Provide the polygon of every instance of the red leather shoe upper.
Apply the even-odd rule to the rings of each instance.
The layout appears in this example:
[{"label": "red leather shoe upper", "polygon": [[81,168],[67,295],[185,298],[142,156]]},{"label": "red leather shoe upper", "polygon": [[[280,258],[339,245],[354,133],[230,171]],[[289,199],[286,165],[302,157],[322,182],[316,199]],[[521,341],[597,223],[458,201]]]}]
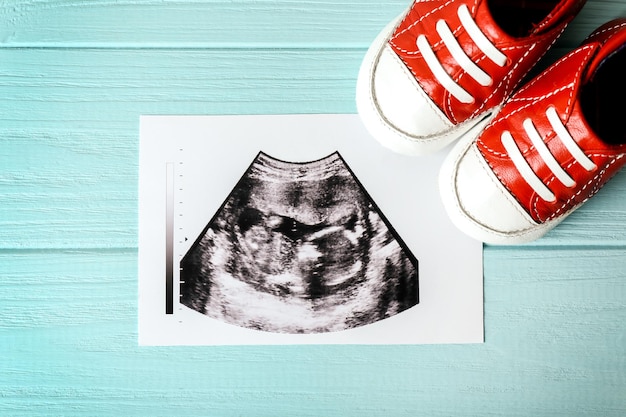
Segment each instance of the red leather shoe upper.
[{"label": "red leather shoe upper", "polygon": [[[565,27],[582,7],[586,0],[562,0],[542,22],[536,25],[528,37],[512,37],[499,28],[493,17],[486,0],[417,0],[389,40],[389,45],[411,71],[422,88],[439,108],[445,113],[451,122],[456,124],[472,118],[501,104],[517,86],[519,82],[547,50],[562,32]],[[445,21],[466,55],[493,79],[491,85],[483,86],[465,72],[443,42],[435,27],[440,20]],[[419,36],[424,35],[445,72],[462,88],[474,98],[473,103],[463,103],[441,85],[424,59],[416,43]],[[472,18],[481,31],[498,50],[506,55],[506,64],[502,67],[487,57],[474,41],[462,23],[458,13],[461,6],[466,6]]]},{"label": "red leather shoe upper", "polygon": [[[479,137],[476,143],[483,156],[501,182],[535,221],[542,223],[558,217],[595,194],[626,162],[626,144],[611,145],[597,136],[590,127],[581,109],[580,91],[585,82],[592,77],[602,62],[619,48],[626,46],[626,18],[610,22],[598,29],[579,47],[551,66],[513,95]],[[524,160],[553,196],[547,199],[527,182],[520,173],[519,165],[512,160],[511,148],[504,145],[506,135],[510,135]],[[537,145],[533,143],[524,125],[530,120],[552,156],[574,184],[564,184],[555,173],[555,169],[548,166]],[[555,113],[577,147],[585,155],[576,157],[571,145],[568,149],[565,133],[559,133],[546,115],[550,112]]]}]

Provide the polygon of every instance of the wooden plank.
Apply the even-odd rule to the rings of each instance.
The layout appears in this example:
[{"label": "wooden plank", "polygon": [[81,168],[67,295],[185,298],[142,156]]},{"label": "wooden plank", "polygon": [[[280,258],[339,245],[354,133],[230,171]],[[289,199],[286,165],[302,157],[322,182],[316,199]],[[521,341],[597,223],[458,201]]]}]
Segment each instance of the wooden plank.
[{"label": "wooden plank", "polygon": [[115,49],[111,50],[89,49],[0,49],[0,60],[3,64],[0,80],[0,91],[2,95],[2,127],[25,126],[35,128],[39,125],[65,127],[67,122],[82,121],[87,128],[94,122],[107,124],[120,118],[137,122],[139,114],[172,113],[205,114],[318,112],[327,113],[354,111],[354,84],[364,51],[358,49],[338,51],[321,49],[312,51],[259,49],[227,50],[197,50],[175,49],[153,50]]},{"label": "wooden plank", "polygon": [[585,250],[530,248],[524,250],[499,248],[485,251],[485,345],[379,346],[170,347],[153,348],[137,347],[136,320],[136,254],[135,250],[51,251],[0,251],[0,263],[3,267],[0,341],[3,353],[0,357],[0,409],[7,415],[114,415],[137,416],[153,415],[358,416],[412,416],[417,410],[428,416],[530,416],[545,415],[569,417],[596,415],[621,417],[626,411],[626,354],[623,349],[623,324],[626,317],[626,271],[622,268],[626,250],[601,248]]},{"label": "wooden plank", "polygon": [[381,28],[409,4],[403,0],[388,1],[384,4],[373,2],[359,3],[309,0],[305,1],[282,0],[274,1],[219,1],[209,0],[189,2],[169,1],[138,1],[94,2],[56,0],[44,2],[28,2],[5,4],[0,10],[0,20],[5,46],[84,46],[105,45],[115,47],[160,47],[171,45],[178,47],[205,47],[231,48],[256,46],[297,45],[310,48],[326,45],[363,45],[363,35],[372,27]]},{"label": "wooden plank", "polygon": [[[200,0],[191,2],[150,0],[145,1],[131,0],[114,1],[50,0],[46,1],[11,1],[0,4],[0,37],[3,47],[26,47],[30,46],[63,47],[178,47],[206,48],[211,47],[231,48],[248,47],[291,47],[310,48],[327,47],[365,47],[384,26],[411,3],[407,0],[370,1],[363,2],[320,0],[297,1],[289,0],[254,0],[238,1]],[[588,1],[578,17],[564,34],[560,45],[570,48],[578,44],[587,34],[606,21],[626,14],[626,7],[622,0]]]}]

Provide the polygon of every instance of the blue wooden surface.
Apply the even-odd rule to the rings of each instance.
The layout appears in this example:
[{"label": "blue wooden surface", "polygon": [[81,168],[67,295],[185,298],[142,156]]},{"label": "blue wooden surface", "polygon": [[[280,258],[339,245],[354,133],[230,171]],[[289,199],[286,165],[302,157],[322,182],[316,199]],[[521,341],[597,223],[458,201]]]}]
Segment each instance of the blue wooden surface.
[{"label": "blue wooden surface", "polygon": [[[619,173],[600,193],[550,234],[536,243],[515,247],[485,247],[485,345],[406,346],[313,346],[141,348],[137,346],[137,194],[139,115],[150,114],[355,113],[354,84],[362,55],[378,31],[408,4],[403,0],[358,2],[322,0],[227,0],[7,1],[0,2],[0,410],[2,416],[383,416],[625,416],[626,404],[626,172]],[[607,19],[626,15],[624,0],[590,0],[545,61],[559,57]]]}]

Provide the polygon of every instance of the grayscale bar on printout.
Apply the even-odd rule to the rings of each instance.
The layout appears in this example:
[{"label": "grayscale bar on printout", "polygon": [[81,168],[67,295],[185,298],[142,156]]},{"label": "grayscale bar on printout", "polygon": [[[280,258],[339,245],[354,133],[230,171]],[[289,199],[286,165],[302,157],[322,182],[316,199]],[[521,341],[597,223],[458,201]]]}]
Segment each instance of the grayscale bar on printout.
[{"label": "grayscale bar on printout", "polygon": [[174,167],[173,163],[166,163],[166,275],[165,280],[166,298],[165,302],[166,310],[166,314],[173,314],[174,300],[173,286],[174,284],[173,268],[174,234]]}]

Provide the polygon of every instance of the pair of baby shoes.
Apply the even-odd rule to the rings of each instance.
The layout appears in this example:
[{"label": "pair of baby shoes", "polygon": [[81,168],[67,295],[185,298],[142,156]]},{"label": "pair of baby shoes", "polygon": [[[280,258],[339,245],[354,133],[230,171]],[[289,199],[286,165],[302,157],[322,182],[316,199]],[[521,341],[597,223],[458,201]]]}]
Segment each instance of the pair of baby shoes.
[{"label": "pair of baby shoes", "polygon": [[626,19],[617,19],[598,28],[578,47],[519,88],[525,76],[551,46],[584,5],[585,0],[415,0],[408,10],[381,32],[365,56],[357,83],[357,108],[365,125],[372,135],[384,145],[400,153],[416,155],[437,151],[456,141],[442,166],[439,185],[444,205],[452,221],[464,232],[483,242],[499,244],[525,243],[543,236],[599,190],[626,162],[626,131],[620,121],[626,95]]}]

